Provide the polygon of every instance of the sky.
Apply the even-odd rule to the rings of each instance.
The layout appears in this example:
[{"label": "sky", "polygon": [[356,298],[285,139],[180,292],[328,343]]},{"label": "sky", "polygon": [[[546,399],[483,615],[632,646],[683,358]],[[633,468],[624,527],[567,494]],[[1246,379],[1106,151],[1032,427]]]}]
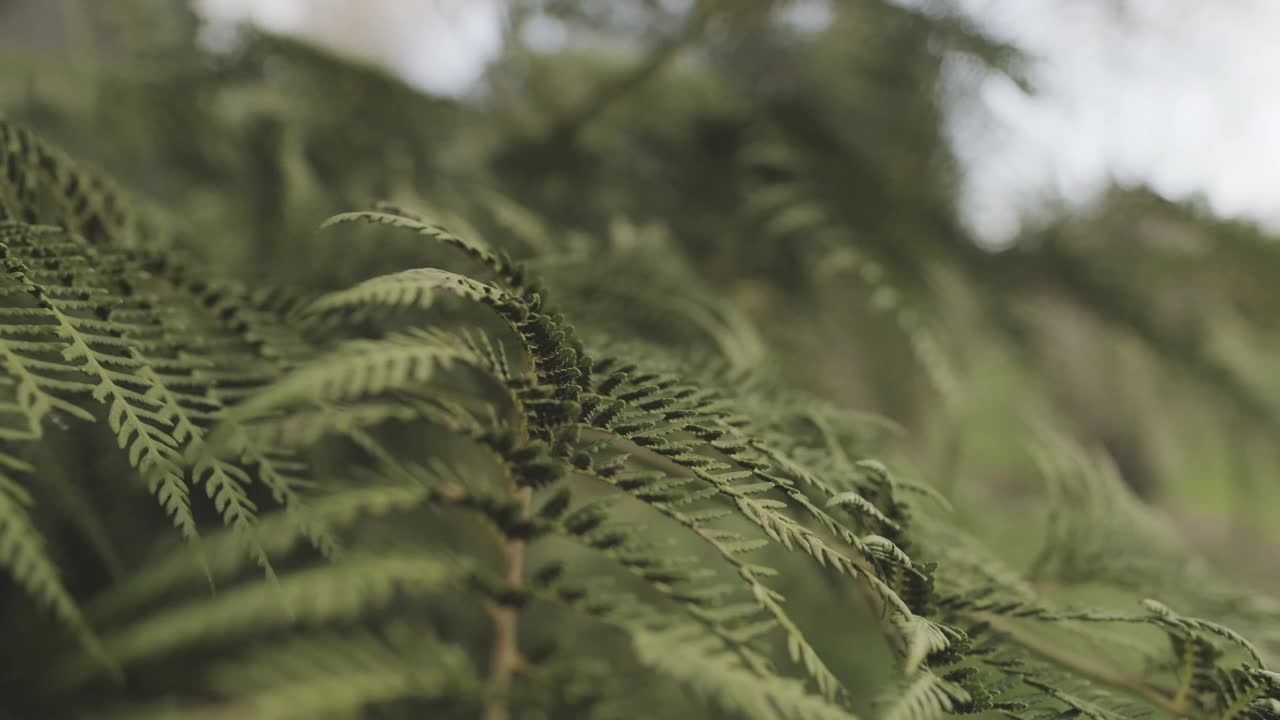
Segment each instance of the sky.
[{"label": "sky", "polygon": [[[1028,59],[1023,71],[1035,90],[1030,95],[1002,75],[973,76],[962,63],[954,64],[955,77],[965,81],[950,104],[951,136],[964,170],[961,212],[981,242],[995,249],[1011,243],[1025,217],[1033,220],[1050,207],[1084,207],[1111,183],[1146,184],[1169,199],[1202,199],[1218,214],[1255,220],[1280,230],[1280,83],[1273,78],[1280,66],[1280,0],[951,0],[990,34],[1024,49]],[[250,19],[276,31],[305,33],[330,46],[398,68],[409,82],[434,93],[461,93],[472,87],[501,45],[502,0],[377,0],[378,13],[369,13],[361,0],[200,0],[208,16],[220,20]],[[812,12],[797,19],[808,22],[823,15]],[[823,0],[805,0],[811,12]]]},{"label": "sky", "polygon": [[978,84],[976,95],[961,101],[952,129],[967,174],[963,206],[978,235],[994,246],[1006,243],[1017,229],[1020,218],[1053,197],[1075,206],[1088,203],[1111,182],[1148,185],[1169,199],[1202,198],[1219,215],[1251,219],[1280,230],[1280,84],[1274,77],[1280,65],[1280,1],[1261,0],[958,0],[990,34],[1017,44],[1029,57],[1027,71],[1036,91],[1029,96],[1004,77],[988,76]]},{"label": "sky", "polygon": [[396,68],[409,83],[433,93],[458,95],[477,83],[487,62],[500,52],[503,0],[196,0],[208,19],[229,24],[246,19],[276,32],[304,34],[333,49]]}]

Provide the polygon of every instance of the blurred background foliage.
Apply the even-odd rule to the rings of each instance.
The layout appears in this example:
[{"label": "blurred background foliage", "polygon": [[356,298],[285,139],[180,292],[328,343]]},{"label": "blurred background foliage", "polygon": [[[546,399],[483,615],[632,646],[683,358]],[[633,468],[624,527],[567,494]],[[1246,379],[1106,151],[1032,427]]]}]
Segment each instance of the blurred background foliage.
[{"label": "blurred background foliage", "polygon": [[[1052,424],[1111,455],[1125,482],[1218,565],[1254,586],[1280,590],[1280,452],[1275,443],[1280,393],[1273,371],[1280,302],[1280,246],[1265,232],[1137,187],[1118,187],[1085,212],[1047,212],[1006,251],[984,251],[957,219],[958,166],[944,130],[945,62],[964,56],[979,70],[1019,77],[1019,51],[983,37],[947,2],[900,4],[881,0],[831,1],[829,21],[816,28],[788,22],[784,0],[591,1],[509,0],[501,51],[475,92],[446,98],[423,94],[386,70],[293,38],[244,27],[229,42],[209,43],[199,14],[181,2],[117,0],[108,3],[0,0],[0,108],[90,164],[110,172],[213,269],[266,285],[325,290],[418,264],[437,250],[381,234],[376,245],[316,231],[319,219],[380,200],[429,211],[446,226],[519,254],[544,253],[533,264],[577,311],[574,320],[610,333],[610,318],[626,307],[628,331],[678,344],[682,335],[711,339],[746,382],[761,369],[782,374],[843,406],[888,419],[867,432],[866,448],[945,492],[968,527],[1017,556],[1043,522],[1044,493],[1032,451],[1037,425]],[[553,53],[529,46],[524,26],[551,20],[575,41]]]}]

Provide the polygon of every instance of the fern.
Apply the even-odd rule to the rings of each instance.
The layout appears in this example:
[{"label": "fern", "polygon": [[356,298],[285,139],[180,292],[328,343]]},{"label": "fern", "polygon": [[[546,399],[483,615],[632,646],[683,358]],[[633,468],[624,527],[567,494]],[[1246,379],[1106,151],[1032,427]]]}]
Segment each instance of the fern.
[{"label": "fern", "polygon": [[55,560],[49,556],[44,539],[33,524],[26,506],[30,504],[30,498],[23,488],[5,475],[0,474],[0,563],[32,597],[35,601],[48,608],[79,637],[85,648],[98,661],[114,664],[114,660],[105,652],[100,640],[87,623],[75,600],[65,586]]},{"label": "fern", "polygon": [[[361,718],[739,717],[760,720],[932,720],[946,716],[1247,719],[1280,718],[1280,682],[1268,666],[1280,652],[1280,605],[1200,565],[1165,518],[1131,490],[1113,461],[1037,419],[1031,450],[1043,483],[1043,542],[990,542],[995,500],[942,496],[929,474],[953,472],[954,458],[913,467],[910,428],[852,408],[847,384],[808,375],[828,361],[855,375],[854,363],[905,346],[942,407],[944,450],[975,397],[950,346],[949,275],[977,276],[972,255],[932,232],[929,252],[894,240],[920,227],[899,174],[873,193],[860,175],[876,149],[842,136],[830,123],[850,107],[758,96],[754,78],[732,101],[688,89],[713,68],[667,64],[705,25],[754,39],[772,16],[701,3],[684,30],[564,117],[535,119],[555,132],[516,139],[494,124],[483,163],[443,147],[418,124],[370,112],[372,142],[335,118],[327,97],[343,85],[360,108],[417,97],[391,79],[278,38],[251,36],[212,76],[201,55],[168,87],[191,131],[147,141],[191,186],[150,201],[122,187],[161,184],[140,167],[128,182],[109,180],[16,122],[0,119],[0,571],[13,581],[0,590],[5,637],[0,712],[4,717]],[[617,163],[674,148],[699,150],[690,173],[714,172],[706,203],[669,194],[652,168]],[[935,41],[921,15],[871,2],[862,11],[906,42]],[[656,106],[634,131],[609,119],[631,93]],[[891,209],[865,223],[847,197],[858,187]],[[375,195],[396,199],[313,225],[312,209],[352,207]],[[667,69],[671,91],[645,95],[641,86]],[[858,328],[863,303],[890,322]],[[813,41],[844,63],[844,45]],[[726,143],[683,143],[706,132]],[[288,71],[265,73],[260,53]],[[530,182],[530,165],[555,171]]]}]

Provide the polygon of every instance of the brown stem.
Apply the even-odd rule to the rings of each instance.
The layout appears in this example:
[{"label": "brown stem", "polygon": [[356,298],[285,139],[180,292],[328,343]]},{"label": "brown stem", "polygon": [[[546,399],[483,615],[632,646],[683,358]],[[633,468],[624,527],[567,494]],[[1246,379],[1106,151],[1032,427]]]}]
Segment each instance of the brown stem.
[{"label": "brown stem", "polygon": [[[495,632],[491,661],[489,681],[491,687],[498,695],[485,706],[484,720],[508,720],[510,716],[506,695],[511,687],[513,677],[523,664],[518,642],[518,617],[516,609],[491,604],[490,612],[494,622]],[[512,588],[521,587],[523,580],[526,545],[525,540],[507,540],[502,543],[506,569],[506,582]],[[521,504],[521,516],[527,516],[531,505],[532,489],[527,487],[519,489],[515,493]]]}]

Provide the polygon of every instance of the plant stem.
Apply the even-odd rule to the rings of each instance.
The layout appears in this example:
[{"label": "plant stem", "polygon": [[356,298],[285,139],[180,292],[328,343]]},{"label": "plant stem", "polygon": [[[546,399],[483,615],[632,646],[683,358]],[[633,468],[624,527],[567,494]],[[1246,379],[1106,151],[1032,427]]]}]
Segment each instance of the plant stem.
[{"label": "plant stem", "polygon": [[[509,720],[510,714],[506,696],[511,686],[513,676],[522,663],[518,642],[518,615],[516,609],[494,605],[489,608],[496,628],[491,660],[489,683],[498,696],[487,703],[483,720]],[[522,586],[525,561],[526,542],[522,540],[509,540],[502,543],[506,567],[505,580],[512,589]],[[521,504],[521,516],[527,516],[531,505],[532,489],[525,486],[515,493]]]}]

